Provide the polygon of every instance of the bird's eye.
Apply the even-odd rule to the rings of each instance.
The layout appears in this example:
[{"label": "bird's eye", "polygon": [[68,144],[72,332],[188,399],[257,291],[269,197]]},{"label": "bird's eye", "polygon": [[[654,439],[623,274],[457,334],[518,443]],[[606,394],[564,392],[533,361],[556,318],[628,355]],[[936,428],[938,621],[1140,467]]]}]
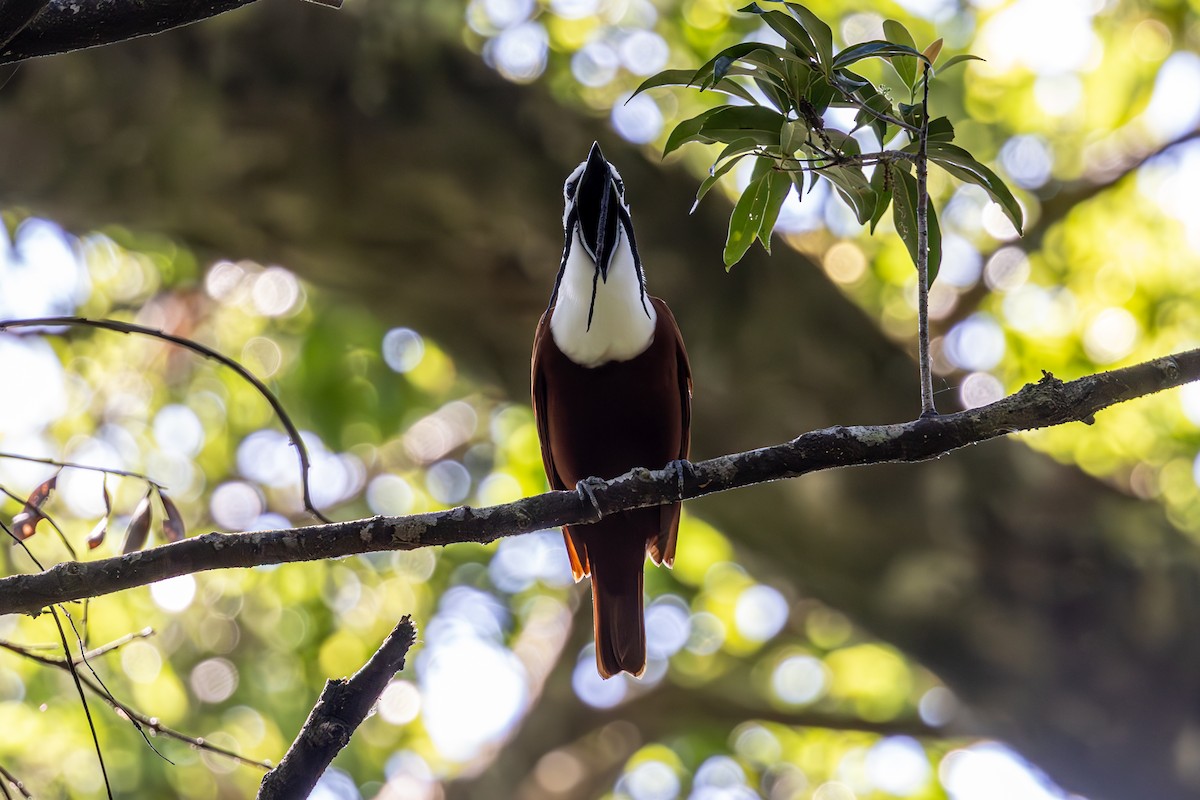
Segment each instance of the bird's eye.
[{"label": "bird's eye", "polygon": [[623,198],[625,191],[625,187],[623,181],[619,178],[614,177],[614,181],[618,192]]},{"label": "bird's eye", "polygon": [[564,188],[564,196],[567,200],[574,198],[578,184],[578,179],[577,178],[568,181]]}]

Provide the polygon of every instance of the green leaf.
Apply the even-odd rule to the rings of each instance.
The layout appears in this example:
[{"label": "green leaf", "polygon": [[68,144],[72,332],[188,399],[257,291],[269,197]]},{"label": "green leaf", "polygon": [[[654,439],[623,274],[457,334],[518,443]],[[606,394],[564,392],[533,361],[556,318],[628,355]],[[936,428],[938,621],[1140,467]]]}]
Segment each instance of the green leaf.
[{"label": "green leaf", "polygon": [[764,174],[750,182],[735,205],[730,218],[727,239],[723,254],[723,260],[727,270],[740,261],[756,237],[761,226],[769,193],[767,185],[767,176]]},{"label": "green leaf", "polygon": [[927,144],[928,158],[959,179],[982,187],[995,202],[999,204],[1018,232],[1023,235],[1023,212],[1011,191],[1000,177],[987,167],[980,163],[967,151],[956,145],[940,141],[932,141]]},{"label": "green leaf", "polygon": [[961,63],[972,60],[983,61],[985,60],[981,57],[970,54],[960,54],[950,58],[938,68],[938,73],[943,72],[947,69]]},{"label": "green leaf", "polygon": [[743,138],[752,137],[760,144],[778,146],[781,127],[786,118],[778,112],[761,106],[726,106],[719,109],[703,121],[697,135],[701,140],[716,141],[731,143]]},{"label": "green leaf", "polygon": [[[918,187],[916,179],[904,168],[895,164],[890,164],[893,187],[893,222],[915,266],[918,260],[918,220],[917,216],[918,200]],[[928,257],[927,261],[928,285],[931,285],[940,267],[941,255],[941,235],[934,207],[927,201],[927,211]]]},{"label": "green leaf", "polygon": [[773,81],[755,77],[753,80],[759,89],[767,98],[779,111],[784,112],[790,110],[791,106],[790,99],[785,91],[783,90]]},{"label": "green leaf", "polygon": [[780,147],[784,156],[793,156],[806,139],[809,129],[802,120],[786,121],[781,128],[780,135]]},{"label": "green leaf", "polygon": [[887,57],[910,56],[921,58],[921,53],[911,46],[882,40],[871,40],[847,48],[841,51],[833,61],[834,69],[843,68],[861,60],[872,57]]},{"label": "green leaf", "polygon": [[817,61],[828,70],[833,58],[833,35],[830,27],[806,7],[798,3],[788,2],[786,6],[799,21],[814,43]]},{"label": "green leaf", "polygon": [[[912,36],[902,23],[893,19],[884,20],[883,29],[887,40],[892,43],[910,48],[915,52],[915,42]],[[911,88],[915,80],[917,63],[915,58],[908,56],[893,56],[890,60],[900,79],[904,82],[905,86]]]},{"label": "green leaf", "polygon": [[837,91],[823,76],[815,75],[805,93],[805,97],[813,107],[818,116],[823,115],[837,95]]},{"label": "green leaf", "polygon": [[714,82],[713,75],[718,62],[722,63],[725,69],[734,62],[757,49],[762,49],[765,45],[755,42],[742,42],[726,48],[720,52],[693,73],[688,85],[700,85],[706,88]]},{"label": "green leaf", "polygon": [[700,141],[699,131],[707,119],[726,107],[718,107],[709,109],[696,116],[681,122],[672,130],[665,145],[663,154],[664,158],[683,144],[692,141]]},{"label": "green leaf", "polygon": [[782,12],[764,10],[755,3],[738,10],[743,13],[753,13],[761,16],[766,23],[800,54],[810,58],[816,59],[816,49],[813,39],[805,29],[792,17]]},{"label": "green leaf", "polygon": [[888,180],[890,165],[886,163],[881,163],[875,166],[870,182],[870,186],[876,198],[875,207],[869,222],[869,229],[872,235],[892,201],[892,181]]},{"label": "green leaf", "polygon": [[840,196],[852,210],[860,224],[867,224],[873,216],[877,198],[861,168],[852,166],[836,166],[822,170],[821,175],[832,183]]},{"label": "green leaf", "polygon": [[687,69],[668,69],[651,76],[641,83],[630,97],[630,99],[646,90],[664,86],[687,86],[692,85],[692,80],[695,74],[695,70]]},{"label": "green leaf", "polygon": [[772,168],[766,175],[767,189],[767,197],[764,207],[763,216],[758,232],[757,237],[768,254],[771,252],[771,236],[779,215],[782,206],[792,188],[792,181],[787,173]]},{"label": "green leaf", "polygon": [[[751,153],[743,152],[731,158],[723,164],[710,170],[710,175],[704,179],[697,192],[695,201],[689,213],[694,213],[702,199],[721,178],[731,170],[744,158]],[[725,155],[723,151],[722,158]]]},{"label": "green leaf", "polygon": [[944,116],[932,119],[929,124],[927,138],[929,142],[949,142],[953,140],[955,133],[953,126],[948,117]]}]

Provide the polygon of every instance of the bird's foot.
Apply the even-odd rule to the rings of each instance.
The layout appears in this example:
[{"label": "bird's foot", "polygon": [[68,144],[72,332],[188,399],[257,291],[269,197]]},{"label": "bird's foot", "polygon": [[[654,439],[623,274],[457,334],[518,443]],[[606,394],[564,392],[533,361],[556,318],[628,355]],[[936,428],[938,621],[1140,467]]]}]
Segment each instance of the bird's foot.
[{"label": "bird's foot", "polygon": [[603,515],[600,505],[595,493],[596,490],[607,486],[607,481],[598,477],[592,476],[584,478],[577,482],[576,487],[576,491],[582,500],[590,503],[597,513],[598,518]]},{"label": "bird's foot", "polygon": [[670,462],[666,465],[665,470],[675,473],[678,499],[682,501],[685,488],[685,480],[696,476],[695,469],[691,462],[685,459],[678,459]]}]

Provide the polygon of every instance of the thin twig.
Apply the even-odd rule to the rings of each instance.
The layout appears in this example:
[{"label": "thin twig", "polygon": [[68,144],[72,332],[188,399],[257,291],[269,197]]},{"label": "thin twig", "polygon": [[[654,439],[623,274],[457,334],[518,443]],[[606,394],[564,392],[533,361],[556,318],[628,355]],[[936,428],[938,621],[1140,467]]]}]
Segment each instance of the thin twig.
[{"label": "thin twig", "polygon": [[406,550],[466,542],[487,543],[497,539],[563,525],[592,523],[612,513],[673,502],[833,468],[888,463],[909,463],[936,458],[954,450],[1019,431],[1040,429],[1075,421],[1092,422],[1097,412],[1116,404],[1200,379],[1200,348],[1064,383],[1051,375],[987,406],[896,424],[865,426],[837,426],[806,433],[786,443],[697,462],[681,482],[677,470],[637,468],[593,490],[588,499],[573,491],[556,491],[481,509],[466,507],[401,517],[378,517],[309,527],[233,534],[210,533],[123,556],[81,563],[67,562],[36,574],[22,574],[0,579],[0,613],[36,614],[49,604],[94,597],[197,571],[319,560],[387,550]]},{"label": "thin twig", "polygon": [[353,733],[364,720],[396,672],[403,669],[406,655],[415,640],[416,630],[409,616],[405,615],[382,644],[361,669],[348,679],[329,680],[305,723],[280,763],[264,777],[257,796],[258,800],[286,800],[308,796],[332,760],[348,743]]},{"label": "thin twig", "polygon": [[8,790],[8,784],[13,787],[27,800],[32,800],[32,796],[26,789],[23,784],[14,774],[0,764],[0,786],[4,791],[4,797],[11,800],[11,795]]},{"label": "thin twig", "polygon": [[81,702],[93,741],[105,787],[109,800],[113,800],[113,795],[98,735],[83,686],[83,682],[74,662],[65,633],[58,616],[56,608],[52,606],[50,611],[60,636],[64,653],[64,665],[71,675]]},{"label": "thin twig", "polygon": [[[158,720],[140,712],[107,693],[87,676],[80,674],[80,680],[87,689],[103,699],[116,711],[141,725],[155,734],[180,741],[193,747],[227,757],[246,765],[269,770],[272,765],[270,761],[250,759],[234,751],[213,744],[200,737],[192,737],[165,726]],[[24,646],[6,641],[0,640],[0,648],[41,664],[65,670],[69,668],[66,660],[44,656]]]},{"label": "thin twig", "polygon": [[118,649],[134,641],[151,637],[157,634],[153,628],[147,627],[139,631],[127,634],[99,647],[92,649],[81,655],[81,660],[98,658]]},{"label": "thin twig", "polygon": [[112,468],[108,468],[71,462],[0,451],[0,458],[14,459],[71,469],[90,471],[111,475],[139,479],[161,490],[166,490],[165,486],[145,475],[137,472]]},{"label": "thin twig", "polygon": [[143,335],[171,343],[226,366],[251,385],[270,405],[288,434],[292,444],[296,448],[300,462],[302,497],[305,509],[316,518],[327,523],[332,522],[318,510],[312,502],[309,481],[311,465],[307,449],[297,428],[279,400],[269,388],[246,368],[231,358],[196,341],[137,324],[105,319],[100,320],[78,317],[48,317],[42,318],[0,321],[0,330],[33,327],[80,326],[113,331],[118,333]]},{"label": "thin twig", "polygon": [[922,118],[919,134],[916,164],[917,200],[917,261],[918,283],[918,358],[922,417],[936,416],[932,384],[932,376],[929,346],[929,290],[928,269],[929,247],[928,213],[929,201],[927,184],[928,172],[927,152],[929,119],[928,105],[929,91],[929,65],[922,63],[923,83]]}]

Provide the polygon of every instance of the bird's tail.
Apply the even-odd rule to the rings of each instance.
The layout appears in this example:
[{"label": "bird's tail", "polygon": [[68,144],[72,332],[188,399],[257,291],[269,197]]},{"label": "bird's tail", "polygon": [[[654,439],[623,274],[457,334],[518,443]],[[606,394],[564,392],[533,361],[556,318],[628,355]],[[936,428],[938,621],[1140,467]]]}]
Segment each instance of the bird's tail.
[{"label": "bird's tail", "polygon": [[646,667],[646,640],[643,607],[643,578],[645,555],[644,543],[620,542],[625,547],[615,546],[619,542],[610,542],[608,547],[589,547],[592,584],[595,639],[598,671],[604,679],[624,671],[640,677]]}]

